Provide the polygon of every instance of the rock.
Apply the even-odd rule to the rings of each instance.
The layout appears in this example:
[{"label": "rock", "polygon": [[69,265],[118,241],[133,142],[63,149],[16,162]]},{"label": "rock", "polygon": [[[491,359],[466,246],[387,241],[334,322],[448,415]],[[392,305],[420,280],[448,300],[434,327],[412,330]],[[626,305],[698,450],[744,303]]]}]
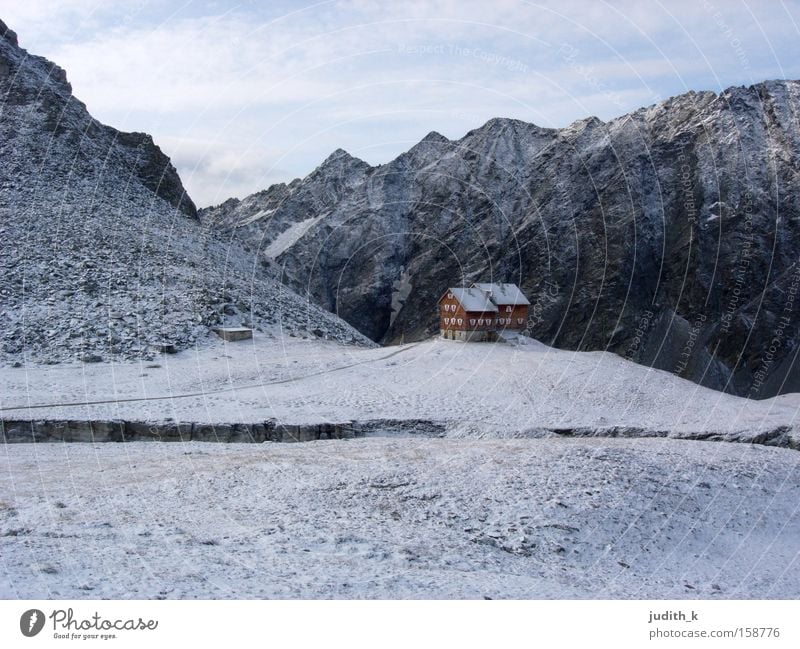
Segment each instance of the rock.
[{"label": "rock", "polygon": [[226,442],[230,441],[232,430],[231,424],[195,424],[192,436],[192,439],[199,441],[218,442]]},{"label": "rock", "polygon": [[220,338],[226,341],[232,342],[252,339],[253,335],[253,331],[252,328],[242,327],[216,327],[212,329]]},{"label": "rock", "polygon": [[102,357],[96,354],[87,354],[82,356],[81,360],[86,363],[98,363],[103,361]]}]

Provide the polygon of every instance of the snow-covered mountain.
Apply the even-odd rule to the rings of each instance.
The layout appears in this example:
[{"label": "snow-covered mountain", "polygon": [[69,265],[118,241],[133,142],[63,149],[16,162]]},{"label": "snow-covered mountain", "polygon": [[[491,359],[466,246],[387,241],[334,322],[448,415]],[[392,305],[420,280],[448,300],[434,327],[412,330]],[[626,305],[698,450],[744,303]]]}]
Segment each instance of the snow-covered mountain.
[{"label": "snow-covered mountain", "polygon": [[532,336],[567,349],[606,349],[718,389],[758,398],[800,389],[800,375],[793,362],[798,349],[800,206],[797,189],[800,180],[799,81],[769,81],[722,92],[691,92],[604,123],[592,117],[562,129],[547,129],[516,120],[494,119],[454,142],[434,132],[392,162],[374,168],[339,149],[306,178],[199,212],[201,220],[257,247],[282,270],[283,279],[378,342],[422,339],[436,330],[435,304],[445,287],[480,279],[519,283],[532,300]]},{"label": "snow-covered mountain", "polygon": [[270,270],[239,244],[220,240],[198,221],[195,208],[170,161],[147,134],[119,132],[94,120],[81,102],[73,96],[64,69],[19,47],[15,33],[0,22],[0,241],[4,250],[0,263],[0,359],[9,362],[147,358],[160,348],[180,350],[208,340],[214,324],[250,324],[263,330],[362,342],[369,342],[347,324],[300,297],[274,279]]}]

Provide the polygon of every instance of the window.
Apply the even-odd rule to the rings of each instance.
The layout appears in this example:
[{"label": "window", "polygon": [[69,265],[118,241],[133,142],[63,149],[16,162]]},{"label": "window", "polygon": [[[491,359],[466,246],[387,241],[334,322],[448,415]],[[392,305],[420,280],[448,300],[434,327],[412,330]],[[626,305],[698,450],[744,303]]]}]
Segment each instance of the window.
[{"label": "window", "polygon": [[523,324],[524,320],[523,318],[518,318],[517,321],[518,324]]},{"label": "window", "polygon": [[512,312],[512,306],[506,306],[506,312]]},{"label": "window", "polygon": [[[473,326],[475,325],[476,321],[473,317],[471,320],[470,318],[470,325]],[[481,324],[482,324],[482,319],[481,322],[480,320]]]},{"label": "window", "polygon": [[463,320],[461,319],[463,318],[458,318],[457,321],[458,325],[462,325]]}]

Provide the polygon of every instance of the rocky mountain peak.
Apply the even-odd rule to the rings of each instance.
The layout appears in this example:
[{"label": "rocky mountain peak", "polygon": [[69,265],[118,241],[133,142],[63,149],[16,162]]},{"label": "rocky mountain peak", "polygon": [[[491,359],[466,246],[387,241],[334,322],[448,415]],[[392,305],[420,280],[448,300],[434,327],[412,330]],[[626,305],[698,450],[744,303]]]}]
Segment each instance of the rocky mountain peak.
[{"label": "rocky mountain peak", "polygon": [[34,86],[38,92],[46,96],[54,94],[61,95],[65,99],[71,97],[72,89],[67,79],[66,71],[54,63],[40,56],[31,55],[25,50],[19,47],[16,33],[4,24],[0,22],[0,32],[4,33],[0,41],[0,79],[6,78],[10,81],[14,76],[14,87],[9,87],[9,93],[6,97],[6,101],[16,101],[30,94]]},{"label": "rocky mountain peak", "polygon": [[16,47],[18,46],[18,41],[17,34],[12,30],[0,19],[0,37],[8,42],[12,45]]},{"label": "rocky mountain peak", "polygon": [[593,128],[604,125],[604,122],[595,116],[589,116],[577,120],[568,126],[567,128],[572,129],[580,129]]},{"label": "rocky mountain peak", "polygon": [[[344,182],[349,179],[353,179],[363,177],[372,167],[364,161],[352,155],[343,149],[339,148],[333,152],[315,169],[309,175],[306,179],[321,179],[325,182],[332,182],[337,183]],[[302,186],[299,187],[302,194]]]},{"label": "rocky mountain peak", "polygon": [[74,97],[65,70],[43,57],[32,55],[18,46],[16,35],[3,23],[4,38],[0,39],[0,94],[3,98],[0,132],[2,138],[0,153],[6,153],[9,158],[19,158],[20,165],[24,166],[46,154],[46,163],[59,181],[67,179],[78,162],[84,173],[115,175],[117,182],[137,182],[184,215],[195,218],[196,210],[170,160],[153,141],[152,137],[143,133],[125,133],[101,124],[92,118],[85,105]]},{"label": "rocky mountain peak", "polygon": [[452,142],[450,140],[440,133],[436,131],[431,131],[422,139],[420,143],[434,143],[449,144]]},{"label": "rocky mountain peak", "polygon": [[441,134],[435,131],[431,131],[421,140],[413,146],[406,152],[400,155],[392,164],[400,165],[409,164],[419,166],[424,166],[433,161],[439,158],[454,146],[453,142]]},{"label": "rocky mountain peak", "polygon": [[353,156],[348,152],[341,148],[337,148],[319,165],[318,169],[334,166],[338,166],[339,167],[352,164],[357,165],[366,165],[367,163],[360,159]]},{"label": "rocky mountain peak", "polygon": [[496,117],[490,119],[481,126],[467,134],[467,137],[479,135],[483,137],[490,137],[503,134],[507,135],[522,136],[537,134],[551,134],[558,129],[545,128],[533,123],[511,118],[502,118]]}]

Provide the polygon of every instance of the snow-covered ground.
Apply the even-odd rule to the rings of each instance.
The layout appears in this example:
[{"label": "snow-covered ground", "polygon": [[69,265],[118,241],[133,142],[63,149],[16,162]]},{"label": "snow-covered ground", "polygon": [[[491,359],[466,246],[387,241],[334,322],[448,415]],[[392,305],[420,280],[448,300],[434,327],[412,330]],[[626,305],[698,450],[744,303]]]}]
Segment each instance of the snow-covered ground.
[{"label": "snow-covered ground", "polygon": [[163,355],[155,362],[26,366],[0,372],[0,415],[6,418],[172,420],[215,423],[246,423],[275,419],[288,424],[396,419],[420,419],[445,423],[449,436],[488,437],[534,436],[546,428],[636,426],[655,431],[694,432],[756,431],[794,425],[800,406],[795,394],[762,401],[752,401],[707,389],[668,373],[630,363],[613,354],[600,352],[580,353],[553,349],[530,339],[524,345],[464,343],[434,339],[422,343],[372,349],[315,340],[257,334],[253,341],[214,344],[175,355]]},{"label": "snow-covered ground", "polygon": [[127,444],[20,444],[3,446],[0,476],[0,598],[485,598],[800,598],[800,486],[797,451],[749,445],[664,439],[485,439],[367,438],[290,444],[131,443]]},{"label": "snow-covered ground", "polygon": [[550,598],[800,597],[800,452],[757,445],[665,439],[560,438],[543,432],[548,428],[634,426],[653,431],[752,431],[793,424],[800,405],[796,394],[758,402],[725,395],[606,354],[559,351],[529,340],[523,346],[437,341],[375,349],[259,334],[253,341],[217,344],[143,363],[30,366],[0,372],[2,417],[250,422],[274,418],[284,423],[416,419],[440,423],[437,439],[411,433],[296,444],[129,443],[125,444],[8,444],[0,447],[0,597],[129,598],[493,597]]}]

